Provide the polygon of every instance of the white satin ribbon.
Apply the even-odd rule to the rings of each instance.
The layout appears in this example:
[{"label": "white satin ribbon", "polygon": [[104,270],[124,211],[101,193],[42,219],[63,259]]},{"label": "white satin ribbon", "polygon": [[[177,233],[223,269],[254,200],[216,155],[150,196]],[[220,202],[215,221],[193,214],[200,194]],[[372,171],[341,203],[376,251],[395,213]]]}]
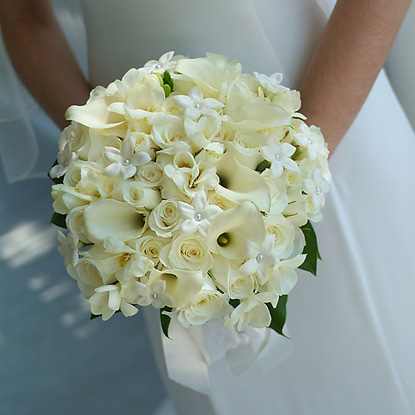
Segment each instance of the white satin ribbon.
[{"label": "white satin ribbon", "polygon": [[226,328],[222,322],[209,322],[201,326],[192,326],[188,329],[183,328],[177,318],[173,315],[169,329],[170,339],[162,334],[162,342],[168,375],[172,380],[206,395],[211,393],[211,381],[209,373],[209,366],[222,360],[224,367],[224,374],[230,378],[242,375],[256,361],[263,372],[270,371],[287,359],[292,351],[292,344],[290,340],[281,336],[269,329],[258,329],[250,327],[239,333],[235,328]]}]

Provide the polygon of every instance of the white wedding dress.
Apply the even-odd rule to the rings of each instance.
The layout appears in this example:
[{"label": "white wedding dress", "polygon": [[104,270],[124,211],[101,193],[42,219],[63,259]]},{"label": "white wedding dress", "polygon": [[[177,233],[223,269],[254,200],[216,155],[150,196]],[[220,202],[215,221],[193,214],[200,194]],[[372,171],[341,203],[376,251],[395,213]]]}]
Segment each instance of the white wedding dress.
[{"label": "white wedding dress", "polygon": [[[324,212],[324,221],[316,226],[322,257],[317,278],[301,272],[298,283],[289,297],[287,326],[291,340],[275,347],[275,353],[283,352],[272,369],[267,371],[258,362],[239,377],[227,373],[222,360],[209,366],[210,394],[202,394],[175,382],[168,377],[156,313],[146,313],[154,352],[178,415],[248,415],[254,413],[265,415],[415,415],[415,261],[414,248],[415,164],[415,135],[383,71],[362,110],[330,161],[333,181]],[[17,414],[130,413],[153,415],[148,408],[164,395],[154,376],[149,348],[141,333],[140,316],[132,319],[115,318],[101,325],[88,322],[87,304],[79,302],[76,286],[64,272],[61,257],[50,253],[54,248],[54,231],[47,227],[49,183],[33,180],[10,185],[1,174],[0,191],[8,196],[0,202],[0,273],[7,288],[0,291],[0,328],[1,370],[0,412]],[[93,85],[107,84],[131,67],[137,67],[169,50],[196,58],[209,52],[222,53],[241,62],[245,72],[283,73],[286,86],[297,87],[332,6],[333,0],[153,0],[82,0],[87,33],[90,80]],[[406,96],[402,101],[409,117],[415,114],[413,69],[405,70],[415,60],[411,28],[415,27],[415,7],[414,3],[388,68],[396,89]],[[171,415],[174,409],[167,403],[156,415]],[[31,207],[27,200],[39,200]],[[0,132],[0,140],[10,135]]]},{"label": "white wedding dress", "polygon": [[[304,273],[289,299],[288,326],[294,351],[271,372],[261,373],[257,364],[239,378],[226,374],[225,369],[210,372],[212,389],[208,397],[166,380],[179,414],[316,414],[415,414],[415,360],[412,352],[415,345],[414,305],[415,285],[414,234],[413,207],[415,203],[414,170],[415,136],[382,72],[366,104],[331,160],[333,183],[325,211],[325,220],[317,228],[323,259],[317,280]],[[208,52],[221,53],[240,60],[246,73],[255,70],[268,74],[278,71],[284,74],[286,84],[296,87],[326,21],[327,4],[310,0],[232,0],[139,2],[135,1],[83,0],[87,32],[91,83],[105,85],[131,67],[139,66],[169,50],[194,58]],[[160,347],[159,332],[150,328],[156,347]]]},{"label": "white wedding dress", "polygon": [[[272,414],[365,415],[415,414],[415,301],[414,211],[415,199],[415,163],[415,137],[383,71],[364,107],[331,160],[333,183],[324,213],[325,219],[317,228],[322,257],[317,279],[303,273],[289,298],[288,325],[293,350],[270,372],[263,373],[256,364],[240,377],[228,375],[222,363],[210,368],[211,394],[203,395],[175,383],[164,376],[179,415],[206,414]],[[202,56],[207,52],[221,53],[240,61],[245,72],[283,73],[286,85],[296,88],[325,23],[331,2],[307,0],[238,0],[180,1],[160,0],[154,2],[95,0],[83,0],[89,51],[90,78],[93,85],[107,84],[131,67],[137,67],[169,50],[192,57]],[[163,359],[159,333],[155,323],[150,330],[158,359]]]}]

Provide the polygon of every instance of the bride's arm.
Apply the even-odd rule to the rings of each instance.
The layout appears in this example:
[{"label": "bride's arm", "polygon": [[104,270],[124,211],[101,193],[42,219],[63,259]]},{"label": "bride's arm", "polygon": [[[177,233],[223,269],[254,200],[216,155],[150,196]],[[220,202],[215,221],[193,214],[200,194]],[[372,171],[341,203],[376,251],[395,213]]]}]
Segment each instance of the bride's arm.
[{"label": "bride's arm", "polygon": [[411,0],[338,0],[324,33],[315,52],[303,82],[301,90],[303,103],[302,111],[308,118],[308,123],[320,126],[329,144],[329,149],[333,152],[358,113],[386,59],[400,25],[409,7]]},{"label": "bride's arm", "polygon": [[72,52],[56,20],[49,0],[0,0],[0,20],[4,41],[16,71],[31,93],[59,127],[63,128],[68,124],[64,117],[65,111],[69,105],[85,103],[91,88],[86,81]]}]

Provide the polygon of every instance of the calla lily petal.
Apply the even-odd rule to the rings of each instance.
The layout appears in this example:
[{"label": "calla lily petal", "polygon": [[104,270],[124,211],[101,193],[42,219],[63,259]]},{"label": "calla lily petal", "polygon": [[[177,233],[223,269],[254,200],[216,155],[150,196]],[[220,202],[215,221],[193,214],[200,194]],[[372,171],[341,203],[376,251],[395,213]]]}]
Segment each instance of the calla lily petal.
[{"label": "calla lily petal", "polygon": [[219,254],[226,258],[243,261],[246,257],[246,239],[252,241],[261,246],[265,237],[265,226],[262,216],[255,205],[250,202],[246,202],[218,214],[212,222],[207,234],[207,242],[209,250],[215,254]]},{"label": "calla lily petal", "polygon": [[84,211],[85,233],[90,241],[97,243],[102,243],[106,238],[111,237],[124,241],[141,236],[144,230],[144,216],[133,207],[127,203],[121,202],[111,199],[104,199],[90,204]]}]

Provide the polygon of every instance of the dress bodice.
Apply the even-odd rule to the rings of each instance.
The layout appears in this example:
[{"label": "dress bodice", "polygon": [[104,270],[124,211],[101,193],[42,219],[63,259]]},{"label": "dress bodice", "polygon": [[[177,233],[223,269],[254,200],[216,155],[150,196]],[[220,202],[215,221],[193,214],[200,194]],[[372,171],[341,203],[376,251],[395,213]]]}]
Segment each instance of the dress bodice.
[{"label": "dress bodice", "polygon": [[206,52],[219,53],[239,60],[242,64],[244,72],[251,72],[255,70],[265,73],[283,72],[285,76],[285,84],[296,86],[303,72],[326,21],[325,15],[317,0],[217,0],[201,1],[177,0],[173,2],[169,0],[160,0],[156,2],[129,0],[114,1],[110,0],[83,0],[83,5],[88,39],[90,76],[93,85],[106,84],[122,75],[128,68],[141,66],[150,59],[155,59],[168,51],[173,50],[178,54],[193,57],[204,56]]}]

